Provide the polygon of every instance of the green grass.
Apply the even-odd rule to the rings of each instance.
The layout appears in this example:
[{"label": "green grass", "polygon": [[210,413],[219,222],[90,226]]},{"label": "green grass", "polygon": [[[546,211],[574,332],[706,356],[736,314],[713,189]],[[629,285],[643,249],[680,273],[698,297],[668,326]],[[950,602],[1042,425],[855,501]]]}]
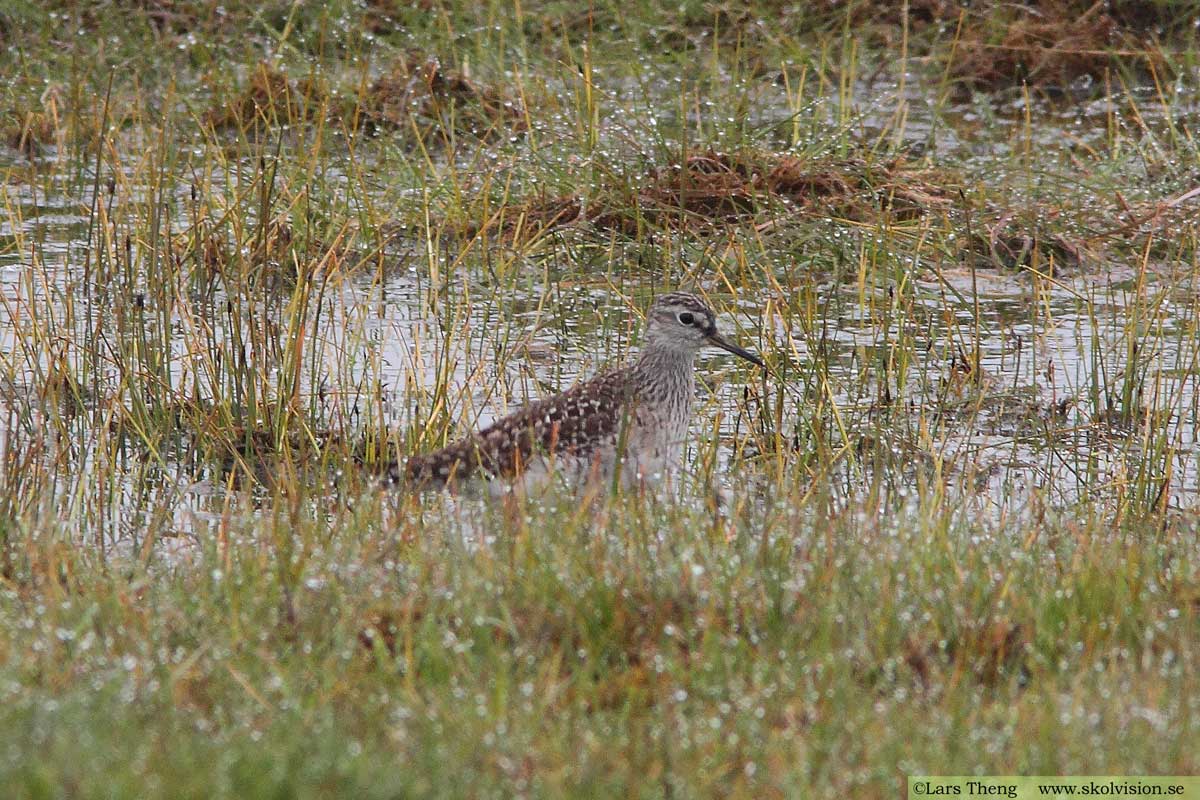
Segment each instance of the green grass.
[{"label": "green grass", "polygon": [[[1016,3],[904,22],[867,4],[637,5],[511,4],[140,4],[88,3],[0,8],[3,209],[0,213],[0,782],[19,797],[808,796],[896,797],[908,774],[1185,774],[1197,772],[1200,539],[1197,535],[1197,262],[1194,44],[1161,20],[1187,17],[1194,3],[1113,4],[1120,37],[1082,45],[1086,16],[1053,49],[1088,57],[1050,60]],[[722,312],[722,327],[766,357],[770,375],[709,357],[685,473],[669,498],[609,493],[588,504],[558,493],[514,509],[471,498],[403,497],[377,479],[389,460],[439,446],[477,423],[630,355],[651,295],[675,287],[700,287]],[[1002,74],[975,72],[966,52],[994,52]],[[1038,21],[1086,11],[1059,0],[1042,4]]]},{"label": "green grass", "polygon": [[1194,656],[1197,551],[1193,528],[1111,530],[1097,521],[1052,518],[1002,525],[981,525],[932,496],[884,516],[861,507],[834,514],[817,502],[799,513],[746,509],[731,521],[632,500],[608,506],[603,517],[542,508],[518,529],[488,517],[411,519],[392,529],[375,502],[331,514],[291,509],[212,522],[200,552],[176,563],[103,562],[67,531],[13,537],[24,558],[13,566],[2,604],[7,619],[4,724],[12,743],[1,761],[9,787],[73,786],[86,797],[113,791],[144,796],[517,793],[613,795],[890,794],[904,772],[1083,773],[1194,772],[1197,716]]}]

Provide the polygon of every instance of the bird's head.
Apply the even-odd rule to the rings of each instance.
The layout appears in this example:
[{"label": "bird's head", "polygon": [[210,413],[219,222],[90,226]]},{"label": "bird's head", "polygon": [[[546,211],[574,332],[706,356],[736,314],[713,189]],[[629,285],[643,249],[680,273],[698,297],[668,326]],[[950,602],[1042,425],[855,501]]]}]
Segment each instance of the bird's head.
[{"label": "bird's head", "polygon": [[670,349],[693,355],[706,346],[714,346],[730,352],[761,367],[764,363],[757,355],[728,341],[717,330],[714,312],[699,296],[684,292],[673,292],[656,297],[647,314],[646,343],[647,347]]}]

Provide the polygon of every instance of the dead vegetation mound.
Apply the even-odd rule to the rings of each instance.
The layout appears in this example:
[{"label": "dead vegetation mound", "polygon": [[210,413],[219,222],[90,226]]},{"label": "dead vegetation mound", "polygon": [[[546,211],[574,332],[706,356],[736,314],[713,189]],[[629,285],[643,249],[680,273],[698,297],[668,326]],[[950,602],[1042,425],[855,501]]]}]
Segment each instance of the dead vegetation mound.
[{"label": "dead vegetation mound", "polygon": [[444,69],[436,59],[414,54],[398,59],[383,74],[351,96],[351,101],[344,101],[323,82],[313,77],[295,80],[268,63],[260,63],[233,95],[215,103],[203,116],[205,123],[217,129],[304,124],[323,119],[335,120],[353,130],[414,130],[423,141],[432,142],[454,135],[468,134],[482,140],[525,130],[526,118],[522,103],[495,89],[479,85],[464,73]]},{"label": "dead vegetation mound", "polygon": [[[1117,66],[1138,70],[1159,69],[1165,64],[1161,42],[1195,35],[1190,28],[1200,11],[1200,4],[1191,0],[1168,2],[1149,0],[986,0],[911,0],[907,3],[882,4],[866,0],[822,0],[807,11],[812,20],[825,20],[823,27],[832,30],[836,23],[853,26],[881,47],[898,47],[905,28],[916,35],[933,28],[954,38],[947,64],[948,75],[963,89],[994,90],[1023,85],[1047,91],[1065,90],[1082,80],[1100,81]],[[920,49],[920,41],[908,43]]]},{"label": "dead vegetation mound", "polygon": [[1064,268],[1074,270],[1097,260],[1098,252],[1082,237],[1069,236],[1056,229],[1056,222],[1066,215],[1064,209],[1048,207],[1042,203],[1019,210],[991,207],[974,219],[966,220],[965,250],[974,266],[1004,269],[1032,269],[1039,272],[1058,273]]},{"label": "dead vegetation mound", "polygon": [[457,119],[451,124],[456,132],[467,132],[485,139],[500,132],[511,133],[525,129],[525,113],[521,103],[493,87],[487,87],[475,82],[464,72],[445,69],[436,59],[419,54],[409,54],[393,63],[389,69],[375,80],[360,97],[360,105],[368,125],[397,129],[416,124],[427,128],[432,123],[446,125],[452,118],[451,112],[457,112]]},{"label": "dead vegetation mound", "polygon": [[1101,80],[1120,57],[1135,67],[1137,61],[1155,66],[1162,60],[1157,44],[1146,32],[1123,25],[1105,2],[1082,3],[1071,0],[1043,0],[1038,2],[996,4],[981,12],[963,12],[959,22],[958,36],[949,65],[950,76],[965,88],[994,89],[1023,83],[1034,87],[1065,89],[1080,79]]},{"label": "dead vegetation mound", "polygon": [[281,71],[266,62],[258,64],[250,74],[244,85],[230,97],[217,101],[202,117],[205,124],[217,129],[234,128],[248,129],[263,125],[297,124],[305,118],[309,99],[298,84]]},{"label": "dead vegetation mound", "polygon": [[1170,242],[1197,229],[1200,187],[1158,202],[1130,205],[1117,195],[1117,205],[1097,216],[1095,198],[996,199],[967,188],[970,179],[956,170],[903,160],[827,159],[758,150],[729,153],[707,150],[672,164],[650,169],[639,183],[614,179],[585,196],[577,194],[537,197],[503,206],[481,223],[476,217],[458,229],[467,236],[494,234],[515,245],[527,245],[551,232],[571,227],[638,237],[655,228],[704,234],[723,226],[752,226],[758,233],[776,230],[798,221],[825,218],[860,226],[906,223],[933,218],[955,230],[950,255],[974,267],[1060,274],[1103,263],[1111,245],[1126,250],[1137,238],[1152,235],[1156,241]]},{"label": "dead vegetation mound", "polygon": [[575,195],[535,199],[500,212],[484,225],[468,226],[468,234],[495,229],[507,238],[527,241],[553,229],[586,222],[599,229],[635,235],[643,223],[678,229],[702,229],[717,225],[751,223],[769,227],[787,215],[826,216],[866,222],[887,214],[892,220],[907,220],[951,207],[956,178],[932,169],[913,166],[899,159],[877,164],[862,160],[825,161],[756,150],[733,154],[708,151],[651,171],[642,187],[608,186],[590,203]]},{"label": "dead vegetation mound", "polygon": [[0,114],[0,144],[19,151],[28,158],[34,158],[43,147],[56,146],[61,149],[66,139],[66,128],[65,119],[67,111],[62,89],[58,84],[50,84],[37,99],[26,104],[14,103],[5,114]]}]

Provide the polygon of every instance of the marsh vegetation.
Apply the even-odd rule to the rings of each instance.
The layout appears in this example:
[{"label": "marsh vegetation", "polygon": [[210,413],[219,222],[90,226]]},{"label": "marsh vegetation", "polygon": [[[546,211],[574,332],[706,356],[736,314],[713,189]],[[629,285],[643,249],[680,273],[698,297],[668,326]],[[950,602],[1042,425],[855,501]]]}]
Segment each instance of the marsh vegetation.
[{"label": "marsh vegetation", "polygon": [[[0,783],[22,797],[496,796],[897,797],[908,774],[1196,774],[1200,725],[1200,438],[1200,265],[1197,249],[1200,4],[1183,0],[992,2],[639,3],[96,2],[0,5]],[[702,388],[683,475],[669,495],[615,491],[583,509],[568,492],[504,509],[472,495],[398,494],[381,480],[392,460],[435,448],[525,402],[631,356],[651,297],[679,287],[702,292],[721,313],[721,328],[765,357],[768,373],[719,356],[701,358]]]}]

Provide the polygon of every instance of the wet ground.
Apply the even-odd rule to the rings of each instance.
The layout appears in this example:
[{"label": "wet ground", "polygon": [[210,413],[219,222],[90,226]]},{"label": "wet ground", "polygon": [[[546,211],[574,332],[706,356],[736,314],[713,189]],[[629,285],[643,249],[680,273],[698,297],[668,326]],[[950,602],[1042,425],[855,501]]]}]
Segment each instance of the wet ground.
[{"label": "wet ground", "polygon": [[[715,352],[700,359],[704,396],[693,425],[695,462],[719,419],[720,481],[774,442],[792,448],[805,480],[826,480],[847,495],[879,482],[901,493],[922,482],[943,482],[989,513],[1026,506],[1031,496],[1061,504],[1121,494],[1121,486],[1156,487],[1158,504],[1189,506],[1199,485],[1195,269],[1166,259],[1041,262],[1020,252],[994,218],[976,220],[993,258],[965,258],[945,246],[972,233],[970,218],[946,234],[946,219],[926,215],[880,224],[812,223],[799,234],[777,233],[760,222],[706,231],[660,231],[657,247],[675,264],[647,263],[647,243],[571,225],[524,253],[497,241],[497,256],[404,229],[373,257],[359,241],[343,262],[354,267],[325,282],[311,312],[302,395],[323,417],[348,426],[417,427],[440,380],[448,387],[440,408],[466,430],[630,355],[639,330],[637,312],[671,272],[676,283],[701,285],[726,312],[721,323],[736,339],[765,353],[775,374],[765,378]],[[0,223],[0,335],[8,441],[37,429],[48,346],[29,344],[31,324],[80,343],[115,312],[112,298],[147,278],[133,273],[104,286],[88,273],[94,175],[84,167],[65,168],[53,150],[34,157],[0,149],[6,212]],[[785,137],[792,113],[831,124],[848,119],[865,137],[899,136],[910,151],[944,161],[1017,201],[1045,194],[1023,175],[1004,175],[1030,157],[1054,173],[1079,149],[1102,149],[1111,136],[1115,100],[1068,98],[1031,106],[1026,96],[937,105],[913,82],[897,103],[896,86],[864,81],[854,103],[815,102],[794,110],[768,92],[739,125],[764,126]],[[229,342],[239,324],[220,312],[232,295],[219,283],[168,310],[174,337],[170,372],[175,390],[206,392],[192,333],[209,324],[213,343]],[[220,513],[226,493],[222,475],[167,459],[169,476],[158,490],[178,496],[177,529],[186,534],[191,515]],[[647,125],[669,131],[679,115],[605,118],[593,161],[622,158]],[[373,200],[385,207],[423,202],[424,192],[392,178],[395,156],[369,144],[355,154],[381,173]],[[176,209],[174,234],[190,231],[188,181],[180,181],[165,202]],[[831,467],[804,460],[820,430],[838,454]],[[325,180],[333,188],[353,166],[331,155]],[[135,204],[152,195],[152,186],[125,187]],[[117,366],[105,369],[110,391],[122,380]],[[77,442],[79,463],[89,462],[86,438]],[[1088,234],[1063,224],[1055,235]],[[706,268],[689,280],[687,263]],[[1168,122],[1142,116],[1149,128]],[[553,138],[552,124],[535,132]]]}]

